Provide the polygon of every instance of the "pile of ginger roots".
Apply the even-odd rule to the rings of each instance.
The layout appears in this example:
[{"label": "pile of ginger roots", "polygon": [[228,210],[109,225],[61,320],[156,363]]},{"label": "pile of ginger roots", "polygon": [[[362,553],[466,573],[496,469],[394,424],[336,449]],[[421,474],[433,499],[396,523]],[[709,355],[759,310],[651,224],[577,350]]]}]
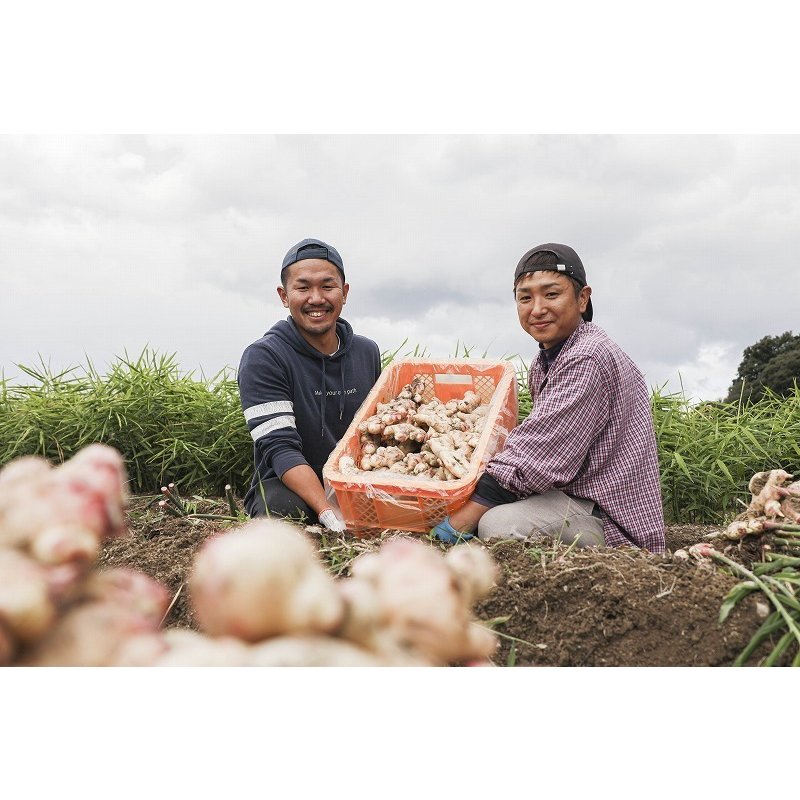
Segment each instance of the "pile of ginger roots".
[{"label": "pile of ginger roots", "polygon": [[489,665],[497,636],[474,620],[471,606],[490,591],[497,577],[497,565],[482,545],[461,544],[445,552],[414,538],[395,537],[352,561],[350,577],[334,579],[323,565],[306,531],[281,520],[256,520],[212,534],[197,551],[186,583],[199,630],[163,627],[171,599],[168,589],[139,570],[97,567],[103,540],[125,535],[126,475],[121,454],[106,445],[92,444],[58,467],[39,457],[22,457],[0,469],[0,666],[412,666]]},{"label": "pile of ginger roots", "polygon": [[461,479],[469,472],[471,457],[477,446],[487,418],[488,406],[481,404],[480,396],[469,389],[461,400],[453,400],[443,403],[435,397],[428,402],[423,402],[421,378],[402,388],[398,395],[386,403],[377,403],[376,413],[358,424],[360,452],[359,462],[348,454],[339,459],[339,469],[343,474],[355,476],[365,472],[382,471],[440,481]]},{"label": "pile of ginger roots", "polygon": [[736,540],[751,534],[759,534],[776,526],[800,523],[800,480],[792,481],[793,475],[781,468],[755,473],[747,484],[752,497],[745,511],[736,516],[722,533],[725,538]]}]

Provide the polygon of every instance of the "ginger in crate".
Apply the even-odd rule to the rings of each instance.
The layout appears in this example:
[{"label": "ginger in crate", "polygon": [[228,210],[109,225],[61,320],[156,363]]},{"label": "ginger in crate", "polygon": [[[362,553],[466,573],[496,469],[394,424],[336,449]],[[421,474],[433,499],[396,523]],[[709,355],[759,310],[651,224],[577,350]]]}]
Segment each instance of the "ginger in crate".
[{"label": "ginger in crate", "polygon": [[397,397],[387,403],[377,403],[376,413],[359,424],[360,460],[349,456],[341,456],[338,469],[344,474],[356,477],[359,473],[385,471],[433,480],[457,480],[468,473],[472,454],[478,445],[485,422],[488,405],[482,405],[478,394],[469,389],[461,400],[456,399],[443,403],[436,397],[424,403],[422,379],[418,379],[402,388]]}]

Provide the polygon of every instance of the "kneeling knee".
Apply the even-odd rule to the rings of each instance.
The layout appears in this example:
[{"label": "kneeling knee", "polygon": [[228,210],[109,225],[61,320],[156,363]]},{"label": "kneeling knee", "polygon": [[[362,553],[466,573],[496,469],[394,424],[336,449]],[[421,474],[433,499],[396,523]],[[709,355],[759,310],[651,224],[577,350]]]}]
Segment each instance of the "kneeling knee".
[{"label": "kneeling knee", "polygon": [[522,531],[511,515],[507,514],[503,505],[488,510],[479,520],[477,532],[478,538],[482,540],[497,539],[512,539],[521,540],[527,538],[529,531]]}]

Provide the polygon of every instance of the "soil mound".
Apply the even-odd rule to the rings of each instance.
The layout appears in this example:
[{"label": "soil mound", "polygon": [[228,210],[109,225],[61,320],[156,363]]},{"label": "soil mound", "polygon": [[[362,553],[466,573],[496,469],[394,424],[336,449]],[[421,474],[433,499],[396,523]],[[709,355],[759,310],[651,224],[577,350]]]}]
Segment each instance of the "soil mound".
[{"label": "soil mound", "polygon": [[[743,599],[722,625],[717,620],[724,595],[741,580],[713,564],[674,559],[674,551],[704,539],[713,527],[683,525],[667,529],[668,553],[656,556],[633,549],[602,548],[579,552],[550,541],[530,542],[502,541],[488,547],[500,566],[500,579],[490,595],[476,606],[476,616],[498,633],[501,643],[493,662],[498,665],[587,666],[730,666],[764,620],[765,605],[757,593]],[[128,513],[130,535],[108,542],[100,558],[102,566],[128,566],[141,570],[164,584],[173,594],[173,603],[164,624],[168,627],[196,627],[185,585],[195,552],[208,536],[225,530],[231,523],[200,519],[170,517],[157,509],[157,498],[134,498]],[[378,546],[382,540],[358,540],[348,536],[334,541],[319,536],[320,553],[336,575],[347,576],[349,563],[358,553]],[[728,545],[727,555],[748,566],[759,557],[760,541],[751,539],[742,546]],[[210,504],[203,512],[228,514],[225,503]],[[750,662],[757,663],[764,653],[758,650]]]}]

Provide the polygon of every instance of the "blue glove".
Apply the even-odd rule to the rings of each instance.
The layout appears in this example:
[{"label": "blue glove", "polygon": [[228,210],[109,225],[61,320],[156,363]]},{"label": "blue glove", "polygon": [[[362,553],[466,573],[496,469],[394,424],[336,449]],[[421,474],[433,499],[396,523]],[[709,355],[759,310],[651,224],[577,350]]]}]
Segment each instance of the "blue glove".
[{"label": "blue glove", "polygon": [[448,516],[443,521],[431,529],[431,534],[438,540],[450,544],[454,544],[474,538],[473,534],[458,531],[452,527]]}]

